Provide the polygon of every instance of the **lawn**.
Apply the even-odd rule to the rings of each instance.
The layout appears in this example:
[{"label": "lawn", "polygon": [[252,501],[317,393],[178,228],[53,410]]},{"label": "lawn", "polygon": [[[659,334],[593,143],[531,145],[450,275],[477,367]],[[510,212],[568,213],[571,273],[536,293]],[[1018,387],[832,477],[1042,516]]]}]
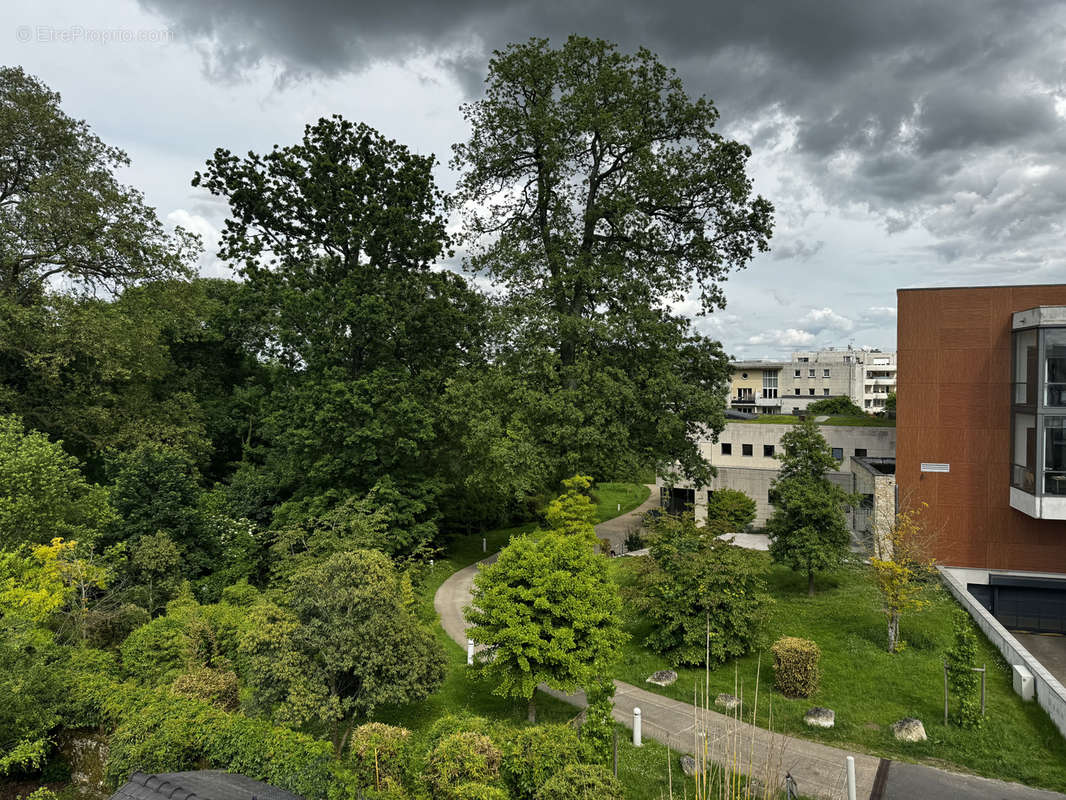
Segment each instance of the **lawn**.
[{"label": "lawn", "polygon": [[[859,416],[832,415],[816,424],[821,425],[861,427],[895,427],[897,421],[893,418],[883,417],[877,417],[865,415]],[[731,419],[727,422],[738,422],[744,424],[786,424],[790,425],[797,424],[800,420],[798,416],[782,414],[761,414],[750,419],[738,420]]]},{"label": "lawn", "polygon": [[[446,714],[474,714],[518,727],[526,725],[526,703],[516,703],[492,694],[491,687],[475,680],[466,666],[465,653],[436,623],[435,632],[444,647],[448,660],[446,679],[440,690],[420,704],[381,710],[375,714],[375,720],[405,727],[411,730],[415,741],[413,751],[421,757],[426,748],[423,744],[433,723]],[[667,793],[667,749],[656,742],[646,740],[642,748],[633,748],[628,730],[619,726],[619,777],[626,789],[628,800],[661,800]],[[456,571],[483,558],[481,534],[456,537],[449,545],[445,554],[424,573],[417,588],[417,596],[425,614],[434,616],[433,597],[444,580]],[[617,504],[622,503],[622,514],[638,505],[648,496],[648,488],[635,484],[614,483],[598,485],[601,521],[617,515]],[[540,693],[537,700],[538,720],[542,722],[568,722],[578,714],[577,708]],[[536,525],[528,525],[491,531],[485,534],[487,552],[492,553],[506,545],[511,536],[535,530]],[[694,795],[694,781],[683,778],[675,753],[673,759],[673,784],[675,796]]]},{"label": "lawn", "polygon": [[[820,690],[812,698],[795,700],[772,693],[774,730],[893,759],[928,763],[946,768],[1062,791],[1066,790],[1066,742],[1037,703],[1024,703],[1012,692],[1010,668],[980,633],[980,663],[987,664],[987,717],[981,730],[969,732],[943,724],[943,654],[952,641],[952,610],[958,605],[938,583],[930,584],[931,605],[921,613],[903,618],[902,633],[908,645],[902,652],[891,656],[885,649],[885,624],[876,590],[865,567],[852,567],[819,580],[815,598],[806,597],[806,577],[770,564],[764,553],[756,556],[767,559],[767,582],[776,602],[758,652],[710,671],[711,693],[734,692],[735,683],[742,685],[745,697],[752,695],[761,655],[762,693],[771,686],[773,669],[768,645],[783,634],[813,639],[822,648]],[[640,646],[649,626],[625,603],[625,625],[631,635],[616,670],[616,678],[691,703],[694,681],[704,682],[703,669],[678,669],[679,680],[664,690],[644,682],[652,672],[675,665]],[[923,721],[929,740],[923,743],[897,743],[889,727],[894,721],[912,715]],[[827,706],[836,712],[836,728],[826,730],[808,728],[801,718],[812,706]],[[623,589],[633,586],[632,558],[611,561],[612,574]],[[760,696],[758,724],[766,726],[769,707]]]}]

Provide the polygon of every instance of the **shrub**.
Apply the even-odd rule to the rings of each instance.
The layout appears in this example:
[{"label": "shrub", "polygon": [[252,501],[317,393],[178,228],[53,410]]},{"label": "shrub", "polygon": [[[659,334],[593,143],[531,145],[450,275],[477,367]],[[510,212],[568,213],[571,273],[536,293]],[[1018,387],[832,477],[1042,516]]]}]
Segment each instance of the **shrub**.
[{"label": "shrub", "polygon": [[456,791],[462,783],[490,783],[498,779],[501,757],[501,753],[489,737],[476,732],[459,732],[445,736],[433,750],[425,769],[425,776],[435,797],[454,800]]},{"label": "shrub", "polygon": [[611,679],[603,679],[586,689],[588,703],[585,714],[585,720],[580,729],[579,737],[584,747],[586,760],[592,763],[609,764],[611,759],[614,722],[612,715],[615,687]]},{"label": "shrub", "polygon": [[583,764],[572,764],[556,774],[544,784],[536,796],[536,800],[624,800],[624,792],[622,784],[605,767]]},{"label": "shrub", "polygon": [[410,733],[407,729],[379,723],[370,723],[355,728],[351,734],[348,761],[354,778],[360,788],[382,789],[383,782],[393,781],[401,785],[407,774],[409,761],[407,751]]},{"label": "shrub", "polygon": [[819,682],[819,669],[820,649],[814,641],[793,637],[782,637],[776,641],[772,647],[773,663],[776,687],[785,695],[791,697],[809,697],[817,691]]},{"label": "shrub", "polygon": [[491,737],[495,726],[490,721],[483,717],[467,714],[446,714],[435,721],[430,727],[426,736],[426,741],[431,750],[443,739],[451,734],[463,732],[470,732],[482,734]]},{"label": "shrub", "polygon": [[122,664],[129,675],[144,685],[158,685],[172,682],[186,667],[188,656],[188,644],[183,625],[179,621],[166,617],[159,617],[133,631],[121,645]]},{"label": "shrub", "polygon": [[201,667],[178,676],[171,685],[171,690],[178,695],[202,700],[220,709],[227,711],[238,710],[240,703],[240,688],[236,673],[231,670],[224,670]]},{"label": "shrub", "polygon": [[979,696],[980,677],[973,671],[978,653],[978,645],[969,616],[959,608],[954,611],[954,625],[955,635],[953,643],[946,656],[949,690],[949,704],[952,722],[964,728],[976,728],[982,724]]},{"label": "shrub", "polygon": [[707,659],[707,633],[710,628],[710,655],[712,662],[720,663],[749,652],[758,640],[768,607],[772,601],[766,592],[762,576],[764,569],[756,554],[717,539],[695,523],[691,514],[680,517],[663,516],[656,521],[650,543],[650,559],[641,559],[637,566],[638,580],[632,601],[653,623],[644,643],[655,652],[667,655],[674,664],[702,665]]},{"label": "shrub", "polygon": [[582,760],[582,747],[576,731],[568,725],[552,724],[522,728],[515,733],[508,744],[503,758],[502,769],[506,784],[515,798],[531,799],[549,778],[567,766]]},{"label": "shrub", "polygon": [[727,529],[723,532],[739,532],[754,521],[756,514],[756,502],[742,491],[731,489],[719,489],[712,492],[708,501],[707,513],[708,523],[716,522]]}]

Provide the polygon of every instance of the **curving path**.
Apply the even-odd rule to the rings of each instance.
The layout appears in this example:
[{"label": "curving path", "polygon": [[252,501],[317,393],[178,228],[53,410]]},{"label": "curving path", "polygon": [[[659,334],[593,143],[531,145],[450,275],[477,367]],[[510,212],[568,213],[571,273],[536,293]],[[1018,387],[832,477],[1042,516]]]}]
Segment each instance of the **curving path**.
[{"label": "curving path", "polygon": [[[925,766],[895,762],[774,733],[717,713],[699,710],[701,729],[706,731],[712,754],[716,745],[739,735],[745,759],[750,749],[753,764],[771,763],[779,777],[790,771],[804,797],[846,798],[844,779],[845,757],[852,754],[856,763],[857,797],[875,800],[914,800],[918,798],[1001,798],[1005,800],[1063,800],[1066,796],[1019,785],[951,773]],[[643,734],[683,753],[694,753],[697,708],[692,705],[668,698],[616,680],[613,718],[632,728],[634,706],[641,708]],[[462,610],[470,604],[472,583],[480,565],[495,561],[495,555],[452,574],[439,588],[433,601],[445,632],[463,648],[467,647],[466,624]],[[611,538],[613,544],[621,543],[632,526],[639,524],[644,512],[659,505],[654,488],[650,499],[632,512],[596,525],[598,538]],[[570,695],[541,686],[540,690],[581,708],[586,704],[583,691]]]}]

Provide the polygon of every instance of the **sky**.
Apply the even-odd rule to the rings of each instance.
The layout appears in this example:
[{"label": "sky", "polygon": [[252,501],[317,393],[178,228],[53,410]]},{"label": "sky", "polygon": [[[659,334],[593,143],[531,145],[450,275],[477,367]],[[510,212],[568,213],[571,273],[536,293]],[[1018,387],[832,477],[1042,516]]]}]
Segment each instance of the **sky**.
[{"label": "sky", "polygon": [[[217,147],[243,153],[297,142],[304,125],[330,113],[365,122],[416,151],[438,156],[437,181],[448,192],[457,179],[447,165],[451,146],[469,135],[458,106],[479,96],[491,51],[539,35],[559,44],[571,33],[602,37],[629,51],[645,45],[679,73],[689,94],[709,96],[720,110],[719,132],[751,145],[754,190],[774,202],[777,220],[770,250],[727,278],[725,307],[694,324],[738,358],[777,357],[822,346],[895,348],[896,288],[1066,282],[1066,2],[995,1],[717,0],[539,0],[421,0],[368,3],[337,0],[7,0],[0,8],[0,61],[21,66],[61,93],[66,113],[86,120],[103,140],[126,151],[133,162],[120,179],[139,188],[162,219],[200,233],[206,244],[200,270],[207,275],[231,275],[213,254],[227,206],[189,183]],[[695,313],[695,301],[678,310]]]}]

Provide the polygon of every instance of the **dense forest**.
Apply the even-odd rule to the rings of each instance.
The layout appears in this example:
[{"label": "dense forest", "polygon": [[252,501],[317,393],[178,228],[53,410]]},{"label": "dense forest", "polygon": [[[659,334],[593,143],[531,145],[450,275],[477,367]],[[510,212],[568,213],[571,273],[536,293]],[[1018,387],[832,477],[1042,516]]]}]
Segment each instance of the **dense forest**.
[{"label": "dense forest", "polygon": [[[232,280],[198,278],[198,257],[216,244],[164,226],[139,191],[117,177],[128,157],[64,112],[59,94],[18,67],[0,68],[0,698],[0,778],[47,774],[60,729],[106,723],[114,732],[109,772],[114,780],[159,756],[145,731],[162,720],[191,720],[233,743],[275,724],[276,781],[308,796],[324,796],[314,765],[346,750],[353,720],[368,720],[376,707],[417,701],[440,684],[444,658],[411,594],[420,570],[453,535],[536,518],[575,472],[610,481],[670,468],[699,481],[710,474],[692,440],[696,429],[721,427],[728,364],[723,349],[671,308],[683,296],[697,296],[705,314],[724,305],[723,279],[768,246],[773,210],[746,177],[747,147],[716,134],[714,104],[686,96],[677,76],[646,51],[624,54],[608,43],[574,37],[555,50],[539,39],[496,52],[482,96],[461,109],[472,131],[451,157],[459,188],[446,197],[433,181],[437,162],[362,124],[335,117],[309,123],[301,140],[243,156],[217,149],[190,180],[230,208],[217,256],[234,271]],[[238,747],[230,763],[254,757]],[[459,254],[465,273],[448,268]]]}]

